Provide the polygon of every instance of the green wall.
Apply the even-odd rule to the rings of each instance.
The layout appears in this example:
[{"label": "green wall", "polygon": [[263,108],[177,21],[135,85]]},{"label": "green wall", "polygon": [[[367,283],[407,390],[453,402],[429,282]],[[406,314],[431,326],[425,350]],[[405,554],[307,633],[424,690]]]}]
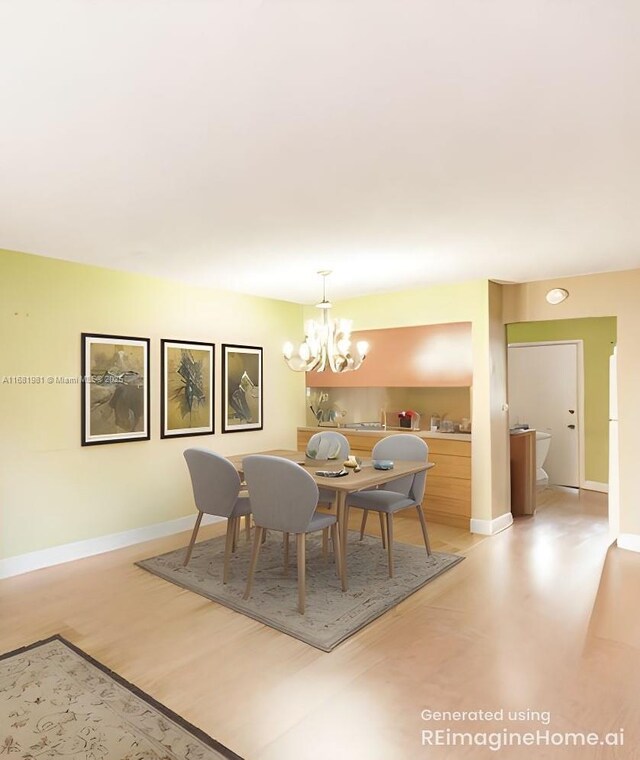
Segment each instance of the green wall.
[{"label": "green wall", "polygon": [[616,341],[616,317],[600,317],[546,321],[516,323],[507,325],[507,343],[571,340],[582,340],[584,349],[585,439],[585,477],[587,481],[608,482],[609,358]]}]

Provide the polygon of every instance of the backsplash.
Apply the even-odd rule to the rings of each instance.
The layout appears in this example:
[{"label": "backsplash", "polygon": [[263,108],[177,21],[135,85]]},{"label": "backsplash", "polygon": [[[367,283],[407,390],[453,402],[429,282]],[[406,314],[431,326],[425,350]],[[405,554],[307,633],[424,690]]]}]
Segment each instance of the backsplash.
[{"label": "backsplash", "polygon": [[464,418],[471,418],[471,391],[470,387],[383,388],[368,387],[364,388],[307,388],[307,425],[317,425],[317,420],[310,407],[316,412],[322,411],[325,421],[334,416],[336,424],[381,421],[381,410],[411,410],[419,412],[421,416],[421,429],[428,429],[431,415],[438,415],[442,418],[458,422]]}]

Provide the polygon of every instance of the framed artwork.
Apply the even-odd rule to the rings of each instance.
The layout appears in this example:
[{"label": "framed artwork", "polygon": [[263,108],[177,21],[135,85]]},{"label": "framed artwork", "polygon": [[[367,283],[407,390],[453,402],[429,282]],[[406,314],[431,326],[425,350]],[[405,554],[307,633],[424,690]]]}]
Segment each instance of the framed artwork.
[{"label": "framed artwork", "polygon": [[214,433],[214,413],[213,409],[215,348],[213,344],[163,339],[161,343],[161,438],[185,436],[209,435]]},{"label": "framed artwork", "polygon": [[222,344],[222,382],[223,386],[222,401],[222,433],[258,430],[263,429],[263,387],[262,370],[263,348],[257,347]]},{"label": "framed artwork", "polygon": [[83,446],[150,439],[149,339],[86,333],[81,334],[82,389],[81,408],[81,442]]}]

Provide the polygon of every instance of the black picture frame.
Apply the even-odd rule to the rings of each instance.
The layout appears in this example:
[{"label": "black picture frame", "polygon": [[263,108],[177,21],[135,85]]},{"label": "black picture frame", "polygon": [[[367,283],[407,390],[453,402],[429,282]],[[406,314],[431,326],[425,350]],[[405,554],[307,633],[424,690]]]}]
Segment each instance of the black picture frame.
[{"label": "black picture frame", "polygon": [[221,344],[222,386],[222,433],[229,433],[263,429],[263,347],[232,344]]},{"label": "black picture frame", "polygon": [[146,338],[82,332],[81,337],[81,446],[87,446],[137,441],[150,439],[150,339]]},{"label": "black picture frame", "polygon": [[[215,343],[167,339],[161,339],[161,378],[160,431],[161,439],[215,434],[215,414],[214,410],[215,388]],[[189,424],[174,427],[177,417],[185,418],[188,414]],[[179,362],[177,355],[171,355],[174,351],[182,354]]]}]

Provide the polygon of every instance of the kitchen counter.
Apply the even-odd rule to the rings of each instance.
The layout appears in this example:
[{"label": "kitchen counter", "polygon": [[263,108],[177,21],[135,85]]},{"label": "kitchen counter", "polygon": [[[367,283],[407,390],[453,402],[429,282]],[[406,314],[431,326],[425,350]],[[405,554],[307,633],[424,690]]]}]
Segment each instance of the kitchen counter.
[{"label": "kitchen counter", "polygon": [[377,429],[370,429],[348,428],[339,426],[324,425],[320,426],[311,426],[299,427],[298,430],[313,433],[320,432],[326,430],[332,430],[346,435],[353,434],[368,436],[378,439],[389,435],[401,433],[411,433],[425,439],[443,439],[468,442],[471,443],[471,433],[452,433],[432,432],[425,430],[416,431],[406,428],[389,430]]},{"label": "kitchen counter", "polygon": [[[470,433],[432,433],[428,431],[365,429],[357,429],[324,425],[301,427],[297,428],[297,447],[299,451],[304,451],[311,436],[317,432],[326,431],[340,432],[349,440],[351,454],[369,459],[374,445],[383,438],[400,433],[408,433],[424,438],[429,448],[428,460],[436,465],[428,474],[423,509],[428,520],[464,528],[469,530],[471,514],[471,488],[472,446]],[[417,517],[415,510],[406,510],[405,514]]]}]

